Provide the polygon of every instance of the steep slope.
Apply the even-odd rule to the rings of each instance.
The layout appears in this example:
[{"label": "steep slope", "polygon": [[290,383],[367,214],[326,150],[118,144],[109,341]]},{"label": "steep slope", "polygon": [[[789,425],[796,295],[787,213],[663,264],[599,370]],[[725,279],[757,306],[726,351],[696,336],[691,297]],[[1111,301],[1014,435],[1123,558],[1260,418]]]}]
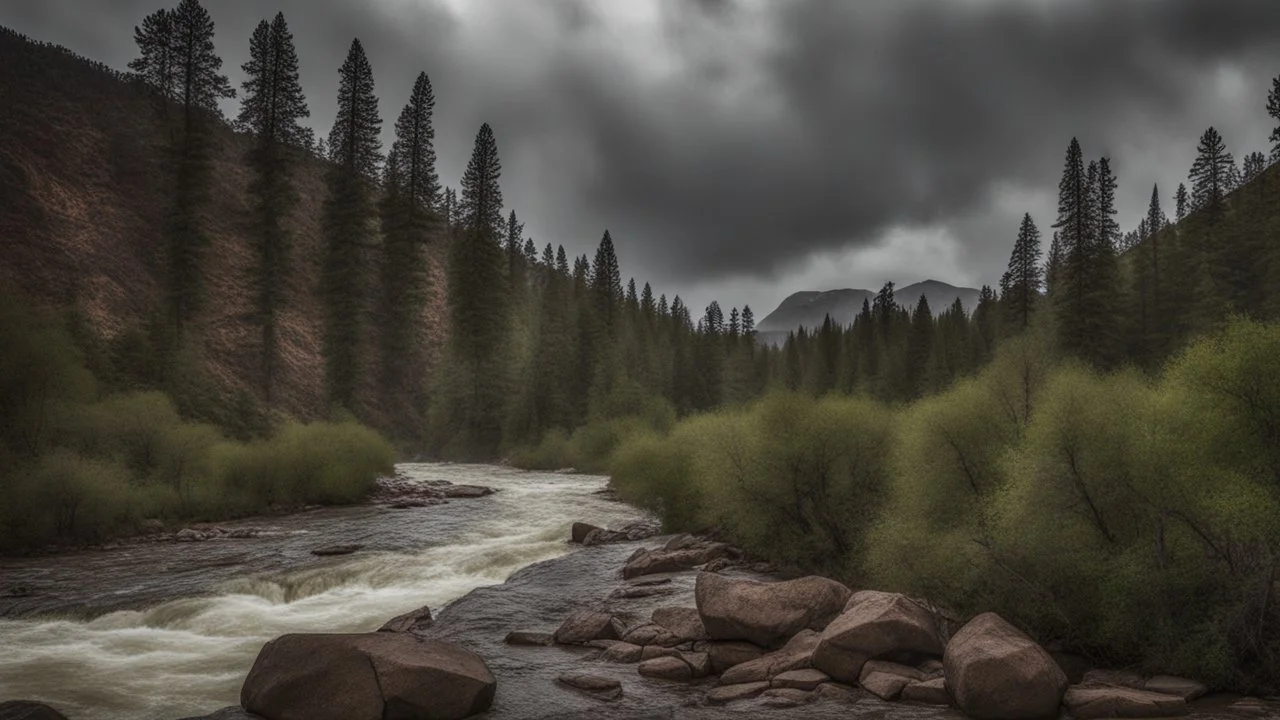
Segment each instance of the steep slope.
[{"label": "steep slope", "polygon": [[[0,285],[22,288],[28,296],[51,306],[78,306],[98,336],[108,340],[127,328],[138,327],[161,311],[165,244],[164,229],[173,177],[167,159],[169,134],[161,108],[146,91],[121,74],[55,46],[39,43],[0,27],[0,87],[5,90],[0,116],[0,235]],[[247,190],[251,175],[243,160],[249,139],[224,127],[215,136],[212,200],[203,220],[213,242],[206,255],[207,303],[195,330],[208,370],[226,391],[258,393],[258,328],[250,321],[251,297],[248,284],[255,261],[248,225],[251,205]],[[315,418],[325,413],[320,306],[316,291],[322,249],[319,222],[325,191],[323,162],[310,158],[296,175],[300,202],[293,217],[293,265],[280,320],[281,357],[277,397],[280,409],[301,418]],[[433,254],[432,301],[424,315],[431,356],[438,350],[445,287],[438,244]]]}]

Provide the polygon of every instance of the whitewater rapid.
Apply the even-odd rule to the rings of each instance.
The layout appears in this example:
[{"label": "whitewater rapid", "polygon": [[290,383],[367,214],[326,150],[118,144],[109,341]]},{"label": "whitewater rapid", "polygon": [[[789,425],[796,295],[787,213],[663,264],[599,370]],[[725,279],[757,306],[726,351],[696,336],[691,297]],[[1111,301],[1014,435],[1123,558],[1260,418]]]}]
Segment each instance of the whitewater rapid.
[{"label": "whitewater rapid", "polygon": [[[38,614],[0,620],[0,700],[28,699],[46,702],[76,720],[171,720],[237,704],[240,685],[262,644],[288,632],[370,632],[394,616],[427,605],[435,612],[476,588],[501,583],[521,567],[567,554],[570,524],[581,519],[615,528],[640,517],[639,511],[599,495],[607,479],[596,476],[524,472],[492,466],[405,464],[397,469],[415,479],[486,485],[499,490],[495,495],[426,508],[398,510],[368,507],[323,510],[280,518],[226,524],[268,528],[266,535],[251,539],[221,539],[198,543],[161,543],[19,561],[0,561],[0,588],[26,583],[37,591],[32,605],[6,611]],[[365,545],[366,550],[350,556],[322,559],[309,554],[317,546],[353,542]]]}]

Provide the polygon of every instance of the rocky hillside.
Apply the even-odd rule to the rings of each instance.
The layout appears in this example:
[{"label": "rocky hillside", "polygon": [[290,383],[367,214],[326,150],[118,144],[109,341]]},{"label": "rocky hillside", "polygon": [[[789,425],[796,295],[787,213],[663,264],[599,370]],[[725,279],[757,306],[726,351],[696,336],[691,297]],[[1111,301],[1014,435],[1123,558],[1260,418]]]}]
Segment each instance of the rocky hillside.
[{"label": "rocky hillside", "polygon": [[[125,76],[56,46],[39,43],[0,27],[0,88],[4,88],[4,110],[0,116],[0,232],[5,251],[0,262],[0,286],[19,288],[35,301],[53,306],[78,306],[97,335],[108,340],[127,328],[139,327],[160,311],[165,242],[164,229],[173,177],[167,157],[169,132],[156,100]],[[212,239],[206,269],[208,300],[195,332],[210,375],[228,391],[256,392],[258,330],[248,319],[251,308],[247,284],[255,260],[248,232],[250,173],[243,160],[249,140],[225,127],[217,133],[212,201],[203,220]],[[281,319],[281,370],[276,393],[280,408],[297,417],[312,418],[324,413],[319,301],[316,293],[321,247],[319,216],[325,193],[323,161],[312,158],[298,171],[299,206],[294,217],[294,264]],[[445,281],[438,262],[433,262],[433,300],[423,320],[437,330],[425,334],[438,340]]]},{"label": "rocky hillside", "polygon": [[[820,328],[828,314],[837,324],[850,325],[865,301],[872,301],[878,291],[858,289],[840,289],[820,292],[810,291],[797,292],[786,298],[777,308],[758,323],[757,330],[762,340],[785,339],[786,334],[801,327]],[[907,307],[914,307],[920,296],[925,295],[935,315],[945,311],[958,297],[967,310],[971,311],[976,304],[979,291],[975,289],[958,287],[935,280],[928,280],[895,289],[895,296],[898,303]]]}]

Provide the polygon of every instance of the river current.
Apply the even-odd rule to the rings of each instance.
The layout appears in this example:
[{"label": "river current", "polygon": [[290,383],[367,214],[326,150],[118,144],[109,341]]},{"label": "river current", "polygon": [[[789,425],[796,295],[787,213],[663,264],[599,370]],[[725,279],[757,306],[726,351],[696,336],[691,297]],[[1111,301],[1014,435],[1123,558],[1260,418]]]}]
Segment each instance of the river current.
[{"label": "river current", "polygon": [[[358,632],[374,630],[393,616],[428,605],[434,612],[477,587],[500,583],[521,567],[565,554],[571,523],[580,519],[615,528],[640,517],[639,511],[598,495],[606,480],[597,476],[526,472],[491,466],[407,464],[398,468],[413,479],[487,485],[498,490],[494,495],[423,508],[395,510],[369,506],[318,510],[294,515],[221,524],[228,529],[254,527],[267,530],[256,538],[149,543],[49,557],[0,561],[0,593],[26,595],[0,599],[0,701],[20,698],[47,702],[75,720],[164,720],[206,713],[238,702],[239,687],[263,643],[287,632]],[[326,558],[312,556],[311,549],[334,544],[363,544],[364,550],[349,556]]]}]

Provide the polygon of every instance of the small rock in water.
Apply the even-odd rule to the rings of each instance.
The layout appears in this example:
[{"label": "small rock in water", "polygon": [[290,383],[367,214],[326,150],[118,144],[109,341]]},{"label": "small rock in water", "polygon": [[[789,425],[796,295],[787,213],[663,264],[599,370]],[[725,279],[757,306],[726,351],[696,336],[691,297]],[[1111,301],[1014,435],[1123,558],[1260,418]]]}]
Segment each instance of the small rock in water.
[{"label": "small rock in water", "polygon": [[597,526],[582,522],[574,522],[571,527],[571,537],[570,542],[578,544],[582,544],[586,538],[594,531],[601,529]]},{"label": "small rock in water", "polygon": [[363,549],[364,545],[353,544],[349,545],[331,545],[311,550],[311,554],[318,556],[335,556],[351,554]]},{"label": "small rock in water", "polygon": [[619,699],[623,693],[621,682],[617,679],[578,673],[566,673],[558,676],[557,681],[562,684],[591,696],[610,701]]},{"label": "small rock in water", "polygon": [[610,613],[589,609],[581,609],[570,615],[555,632],[554,639],[557,644],[584,644],[593,640],[619,640],[623,629],[620,623]]},{"label": "small rock in water", "polygon": [[196,542],[208,540],[209,536],[203,532],[190,528],[185,528],[174,535],[174,539],[181,542]]}]

